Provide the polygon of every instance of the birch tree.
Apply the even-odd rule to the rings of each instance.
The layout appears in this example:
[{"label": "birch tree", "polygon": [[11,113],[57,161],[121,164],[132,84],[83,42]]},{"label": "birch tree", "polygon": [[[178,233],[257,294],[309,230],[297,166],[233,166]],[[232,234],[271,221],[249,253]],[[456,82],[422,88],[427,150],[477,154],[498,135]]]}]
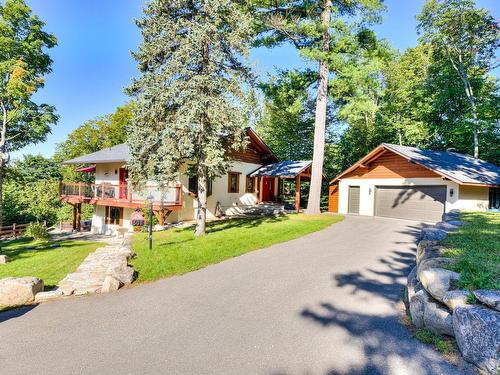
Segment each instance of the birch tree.
[{"label": "birch tree", "polygon": [[2,193],[4,169],[9,161],[9,153],[17,150],[31,143],[37,143],[45,140],[51,125],[56,123],[57,119],[54,107],[46,104],[37,104],[32,99],[33,95],[44,85],[44,76],[51,71],[52,60],[45,50],[56,46],[56,37],[43,30],[45,25],[30,9],[23,0],[6,0],[4,5],[0,5],[0,108],[1,118],[0,141],[0,227],[2,223],[2,211],[3,206]]},{"label": "birch tree", "polygon": [[251,37],[251,18],[239,2],[228,0],[151,0],[146,5],[143,18],[137,23],[142,32],[143,42],[134,56],[139,63],[140,77],[134,80],[127,91],[135,98],[134,120],[129,129],[128,143],[130,150],[130,159],[128,166],[132,182],[136,186],[147,180],[156,181],[161,188],[175,180],[182,167],[188,162],[190,174],[197,176],[198,186],[195,236],[205,234],[208,180],[226,172],[231,162],[228,151],[241,148],[245,144],[243,94],[242,85],[251,80],[251,73],[244,60],[248,53],[247,44]]},{"label": "birch tree", "polygon": [[482,85],[487,81],[487,73],[499,65],[495,59],[495,53],[500,44],[500,30],[499,25],[486,9],[476,9],[473,0],[428,0],[418,18],[419,22],[418,28],[423,42],[431,44],[437,60],[446,61],[454,70],[458,79],[462,82],[464,92],[469,104],[473,129],[473,153],[475,157],[479,157],[479,142],[480,122],[478,116],[478,94]]}]

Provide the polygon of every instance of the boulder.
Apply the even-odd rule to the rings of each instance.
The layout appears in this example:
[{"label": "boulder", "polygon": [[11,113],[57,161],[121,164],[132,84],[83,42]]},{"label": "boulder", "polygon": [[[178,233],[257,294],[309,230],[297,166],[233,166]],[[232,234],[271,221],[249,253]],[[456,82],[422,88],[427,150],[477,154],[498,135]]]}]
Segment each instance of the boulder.
[{"label": "boulder", "polygon": [[414,294],[410,300],[410,316],[413,323],[417,328],[424,328],[424,314],[426,305],[430,302],[431,298],[429,294],[423,289]]},{"label": "boulder", "polygon": [[8,256],[6,255],[0,255],[0,264],[5,264],[9,262],[10,260]]},{"label": "boulder", "polygon": [[500,311],[500,291],[498,290],[476,290],[472,292],[477,299],[481,302],[489,307],[494,309],[498,311]]},{"label": "boulder", "polygon": [[423,241],[417,246],[416,261],[418,265],[422,260],[440,257],[444,254],[447,249],[446,247],[436,245],[436,242]]},{"label": "boulder", "polygon": [[442,301],[451,311],[453,311],[458,307],[467,305],[467,300],[470,294],[470,292],[463,290],[450,290],[444,294]]},{"label": "boulder", "polygon": [[416,274],[416,265],[410,272],[407,278],[407,285],[405,289],[404,300],[405,305],[409,311],[409,306],[411,298],[415,295],[415,293],[422,289],[422,285],[420,283],[417,279]]},{"label": "boulder", "polygon": [[448,270],[440,268],[430,268],[423,270],[420,274],[420,281],[429,294],[431,294],[433,297],[443,303],[443,298],[446,292],[453,289],[453,282],[459,279],[460,275],[458,273]]},{"label": "boulder", "polygon": [[459,226],[454,225],[453,226],[452,221],[447,221],[443,222],[440,222],[435,225],[435,228],[441,229],[448,232],[458,230],[459,228]]},{"label": "boulder", "polygon": [[108,268],[108,269],[106,273],[107,276],[111,276],[117,279],[123,284],[128,284],[132,283],[135,277],[135,273],[133,267],[132,267],[125,265],[126,266],[112,267]]},{"label": "boulder", "polygon": [[451,258],[441,257],[436,257],[438,258],[433,258],[421,260],[417,265],[417,277],[420,282],[421,278],[421,273],[426,270],[432,268],[443,268],[450,267],[455,261],[455,260]]},{"label": "boulder", "polygon": [[445,221],[449,221],[458,220],[460,217],[460,212],[456,211],[453,210],[453,211],[448,212],[444,214],[443,219]]},{"label": "boulder", "polygon": [[450,336],[454,336],[453,321],[452,316],[446,307],[432,300],[430,300],[425,306],[423,318],[423,323],[425,328],[433,332]]},{"label": "boulder", "polygon": [[464,359],[474,364],[482,370],[492,374],[496,374],[500,373],[500,312],[480,306],[471,306],[456,307],[453,316],[453,323],[456,341],[459,349]]},{"label": "boulder", "polygon": [[61,290],[57,289],[54,290],[37,293],[35,297],[35,303],[40,303],[58,299],[63,297],[63,294]]},{"label": "boulder", "polygon": [[447,232],[441,229],[435,228],[423,228],[420,234],[419,241],[440,241],[447,237]]},{"label": "boulder", "polygon": [[107,293],[118,290],[122,284],[121,283],[118,279],[112,276],[108,275],[107,275],[104,280],[103,285],[101,289],[101,293]]},{"label": "boulder", "polygon": [[464,225],[464,222],[463,222],[459,220],[451,220],[447,221],[448,224],[458,227],[460,227]]},{"label": "boulder", "polygon": [[58,284],[58,288],[62,293],[64,296],[68,296],[72,294],[73,294],[74,290],[75,290],[75,286],[73,282],[65,278]]},{"label": "boulder", "polygon": [[43,280],[35,277],[29,277],[13,278],[11,277],[0,280],[0,305],[7,306],[16,306],[34,302],[36,294],[43,291],[44,285]]}]

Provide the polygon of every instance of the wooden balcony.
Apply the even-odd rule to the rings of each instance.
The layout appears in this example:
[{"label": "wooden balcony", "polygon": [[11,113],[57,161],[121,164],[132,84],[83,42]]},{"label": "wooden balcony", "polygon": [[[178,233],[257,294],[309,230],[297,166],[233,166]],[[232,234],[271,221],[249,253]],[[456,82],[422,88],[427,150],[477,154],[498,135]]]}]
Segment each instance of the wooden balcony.
[{"label": "wooden balcony", "polygon": [[[61,200],[72,204],[85,203],[95,205],[134,208],[144,208],[147,204],[147,198],[149,192],[134,192],[128,184],[118,185],[106,183],[97,184],[71,183],[61,182],[59,189]],[[179,183],[178,185],[167,188],[163,193],[156,189],[151,192],[153,196],[153,209],[158,210],[165,209],[171,211],[182,208],[182,187]]]}]

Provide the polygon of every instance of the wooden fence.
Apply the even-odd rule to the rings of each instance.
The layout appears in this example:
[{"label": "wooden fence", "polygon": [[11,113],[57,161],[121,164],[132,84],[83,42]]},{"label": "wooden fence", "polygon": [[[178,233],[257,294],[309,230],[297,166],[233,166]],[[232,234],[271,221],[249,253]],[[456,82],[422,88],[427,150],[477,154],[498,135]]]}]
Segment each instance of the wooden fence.
[{"label": "wooden fence", "polygon": [[11,237],[16,237],[24,233],[28,224],[12,224],[12,225],[0,227],[0,237],[8,236]]}]

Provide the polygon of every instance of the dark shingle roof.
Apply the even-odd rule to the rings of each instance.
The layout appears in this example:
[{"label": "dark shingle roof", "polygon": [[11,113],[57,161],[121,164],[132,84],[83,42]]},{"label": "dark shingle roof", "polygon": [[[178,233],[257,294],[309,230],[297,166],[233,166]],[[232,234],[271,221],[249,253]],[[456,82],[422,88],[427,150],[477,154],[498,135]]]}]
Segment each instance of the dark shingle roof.
[{"label": "dark shingle roof", "polygon": [[458,182],[465,184],[475,184],[500,185],[500,167],[477,158],[471,156],[449,151],[443,151],[425,150],[412,147],[383,143],[384,147],[403,156],[416,163],[433,170],[442,175]]},{"label": "dark shingle roof", "polygon": [[124,143],[89,154],[78,157],[64,162],[66,164],[86,164],[120,162],[125,162],[128,160],[129,152],[128,146]]},{"label": "dark shingle roof", "polygon": [[296,177],[299,173],[312,164],[312,161],[294,161],[286,160],[277,163],[266,165],[258,169],[250,174],[250,177],[259,177],[263,176],[272,177]]}]

